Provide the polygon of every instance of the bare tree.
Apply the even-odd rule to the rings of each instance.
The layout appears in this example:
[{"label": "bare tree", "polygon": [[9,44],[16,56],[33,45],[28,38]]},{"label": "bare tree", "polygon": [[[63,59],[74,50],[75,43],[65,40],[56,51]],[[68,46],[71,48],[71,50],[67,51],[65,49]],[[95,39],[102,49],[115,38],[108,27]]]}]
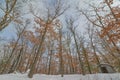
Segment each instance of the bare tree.
[{"label": "bare tree", "polygon": [[51,15],[50,13],[50,9],[48,8],[47,7],[48,10],[47,19],[45,22],[44,20],[37,16],[33,13],[33,15],[37,18],[36,23],[37,23],[41,26],[43,27],[43,32],[40,37],[39,47],[38,47],[36,55],[32,65],[30,69],[30,71],[28,75],[29,78],[32,78],[34,73],[35,68],[37,61],[39,58],[38,56],[40,56],[41,58],[42,54],[41,52],[40,52],[42,48],[43,43],[45,39],[45,37],[47,33],[49,30],[48,30],[51,26],[51,29],[54,25],[59,27],[59,22],[58,21],[54,22],[57,18],[63,14],[64,14],[64,13],[68,8],[69,7],[65,8],[61,8],[63,7],[61,1],[58,0],[57,4],[56,5],[55,7],[54,5],[54,9],[55,9],[53,13],[55,15]]},{"label": "bare tree", "polygon": [[70,30],[74,38],[76,49],[78,56],[78,57],[80,64],[81,70],[83,75],[85,75],[84,65],[82,59],[81,55],[78,44],[78,41],[77,41],[75,29],[73,24],[74,22],[71,18],[70,20],[66,20],[66,21],[68,25],[67,25],[69,30]]},{"label": "bare tree", "polygon": [[3,0],[6,2],[2,2],[2,0],[0,4],[4,3],[5,7],[4,9],[1,5],[0,8],[4,15],[0,18],[0,31],[7,27],[12,20],[13,20],[15,16],[14,11],[15,6],[17,2],[17,0],[8,1],[10,0]]},{"label": "bare tree", "polygon": [[9,69],[14,56],[15,56],[15,51],[18,45],[19,40],[20,40],[22,35],[26,28],[27,24],[23,26],[23,28],[18,27],[20,28],[17,27],[19,30],[17,35],[18,37],[12,50],[8,59],[5,64],[5,66],[1,73],[8,73],[10,69]]}]

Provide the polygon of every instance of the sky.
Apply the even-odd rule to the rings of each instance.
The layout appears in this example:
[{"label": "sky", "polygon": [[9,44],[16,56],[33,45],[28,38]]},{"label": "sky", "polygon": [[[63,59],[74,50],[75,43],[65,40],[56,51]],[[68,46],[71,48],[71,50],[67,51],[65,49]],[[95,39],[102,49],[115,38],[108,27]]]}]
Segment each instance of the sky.
[{"label": "sky", "polygon": [[[36,11],[40,11],[41,14],[45,14],[44,9],[44,4],[43,4],[39,1],[43,1],[46,2],[44,1],[48,2],[48,3],[50,6],[55,3],[56,0],[29,0],[29,1],[21,6],[21,10],[24,14],[25,12],[25,15],[21,17],[28,18],[30,18],[32,22],[34,20],[33,17],[29,12],[29,4],[32,4],[33,5],[33,9],[39,9]],[[77,13],[75,7],[76,9],[76,5],[77,5],[81,8],[79,9],[85,9],[89,8],[88,5],[90,3],[97,3],[95,4],[99,3],[100,0],[99,1],[97,0],[64,0],[65,2],[71,6],[72,7],[68,10],[67,11],[65,15],[60,18],[63,19],[64,19],[65,16],[70,16],[75,17],[75,15],[76,15],[80,16],[78,14],[80,13]],[[8,27],[1,31],[0,32],[0,37],[8,39],[12,39],[11,38],[15,37],[15,31],[13,23],[13,21]],[[79,23],[80,22],[78,31],[79,29],[80,32],[84,32],[84,27],[86,23],[85,24],[86,20],[85,17],[81,16],[78,22]],[[2,13],[0,13],[0,15],[1,17]],[[0,1],[1,4],[3,2],[1,1]]]},{"label": "sky", "polygon": [[[76,9],[76,5],[78,5],[80,9],[89,9],[88,3],[89,5],[89,3],[94,5],[97,6],[98,6],[100,1],[104,1],[102,0],[63,0],[68,3],[66,4],[70,4],[71,8],[68,10],[67,11],[65,15],[61,17],[61,18],[64,24],[64,17],[67,16],[77,17],[75,18],[79,17],[79,18],[78,22],[77,20],[75,24],[78,24],[79,22],[79,27],[77,28],[77,32],[80,33],[86,34],[84,33],[85,31],[85,27],[87,26],[86,23],[87,19],[83,16],[78,17],[80,16],[78,14],[80,13],[77,13],[75,7]],[[29,5],[31,4],[35,5],[33,7],[33,9],[37,9],[37,8],[39,9],[35,11],[40,11],[41,14],[45,14],[44,10],[45,10],[43,6],[45,5],[40,2],[41,1],[48,1],[48,2],[50,6],[55,3],[56,0],[29,0],[29,2],[22,4],[21,8],[20,8],[22,13],[25,15],[22,16],[23,20],[26,19],[30,19],[31,23],[27,26],[29,26],[28,28],[30,29],[29,27],[32,25],[30,24],[34,24],[34,19],[32,14],[30,14],[29,9]],[[0,40],[0,44],[0,45],[6,43],[6,39],[8,41],[14,38],[16,38],[16,36],[15,31],[16,33],[15,27],[13,22],[11,22],[4,30],[0,31],[0,38],[1,39],[1,38],[5,40],[2,40],[2,41]],[[116,3],[112,6],[119,4],[118,3],[120,4],[120,1],[118,0],[114,0],[115,2]],[[3,12],[1,10],[0,8],[0,19],[3,14]],[[3,6],[3,0],[0,0],[0,7],[2,3]],[[19,0],[17,1],[21,1],[23,0]],[[0,47],[4,47],[2,46],[0,46]],[[64,31],[65,33],[65,28]]]},{"label": "sky", "polygon": [[[10,23],[9,26],[4,29],[5,30],[0,31],[0,37],[9,39],[15,36],[14,34],[15,30],[14,32],[13,27],[14,26],[13,23]],[[38,6],[38,4],[40,8],[44,8],[42,6],[44,5],[42,4],[36,0],[32,1],[31,1],[27,3],[22,5],[21,11],[25,12],[26,13],[29,9],[28,4],[30,4],[30,3],[34,5],[35,5],[35,7],[39,7]],[[4,13],[3,12],[0,8],[0,19],[2,17]],[[3,3],[5,5],[3,1],[4,0],[1,0],[0,3],[0,4],[3,8]],[[54,3],[54,0],[48,0],[50,4]],[[30,17],[30,15],[28,14],[23,17]],[[40,5],[41,5],[41,6],[40,7]],[[37,5],[37,6],[36,6],[36,5]]]}]

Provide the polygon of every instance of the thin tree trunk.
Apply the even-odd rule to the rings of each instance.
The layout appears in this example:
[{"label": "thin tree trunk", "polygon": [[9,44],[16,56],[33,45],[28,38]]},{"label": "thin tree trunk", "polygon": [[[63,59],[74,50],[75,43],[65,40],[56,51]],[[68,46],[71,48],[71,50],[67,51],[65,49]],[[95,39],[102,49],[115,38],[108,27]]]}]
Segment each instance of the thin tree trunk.
[{"label": "thin tree trunk", "polygon": [[36,65],[37,61],[39,57],[38,56],[42,57],[40,56],[42,56],[42,52],[41,54],[40,52],[42,48],[42,45],[44,41],[47,30],[47,27],[49,26],[46,26],[42,36],[41,39],[41,41],[40,41],[38,49],[34,60],[32,65],[31,66],[30,71],[28,75],[29,78],[32,78],[33,76]]},{"label": "thin tree trunk", "polygon": [[86,60],[88,70],[91,75],[92,73],[90,66],[88,59],[88,54],[87,54],[85,49],[84,46],[85,45],[82,45],[83,53],[85,57],[85,62]]},{"label": "thin tree trunk", "polygon": [[62,50],[62,29],[59,30],[59,36],[60,34],[59,38],[60,40],[59,47],[59,51],[60,61],[59,59],[60,63],[60,67],[59,65],[60,69],[59,68],[61,76],[62,77],[63,77],[64,71],[63,61]]},{"label": "thin tree trunk", "polygon": [[72,33],[74,38],[76,49],[78,56],[78,57],[80,64],[83,76],[84,75],[85,75],[84,67],[83,62],[81,58],[81,56],[78,45],[77,40],[75,34],[75,33],[72,29],[71,31]]}]

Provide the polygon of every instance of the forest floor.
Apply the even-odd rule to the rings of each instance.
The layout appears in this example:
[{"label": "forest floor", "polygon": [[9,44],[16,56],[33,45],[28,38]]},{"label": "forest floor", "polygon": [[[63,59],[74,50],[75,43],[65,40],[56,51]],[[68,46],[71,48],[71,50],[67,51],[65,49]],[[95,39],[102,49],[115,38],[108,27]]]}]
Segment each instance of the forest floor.
[{"label": "forest floor", "polygon": [[88,74],[84,76],[79,74],[69,75],[64,75],[64,77],[62,77],[59,75],[50,75],[40,74],[36,74],[32,77],[34,78],[28,78],[27,73],[25,74],[15,73],[11,73],[13,74],[8,74],[0,75],[0,80],[120,80],[120,73],[108,74],[99,74],[101,73],[97,74]]}]

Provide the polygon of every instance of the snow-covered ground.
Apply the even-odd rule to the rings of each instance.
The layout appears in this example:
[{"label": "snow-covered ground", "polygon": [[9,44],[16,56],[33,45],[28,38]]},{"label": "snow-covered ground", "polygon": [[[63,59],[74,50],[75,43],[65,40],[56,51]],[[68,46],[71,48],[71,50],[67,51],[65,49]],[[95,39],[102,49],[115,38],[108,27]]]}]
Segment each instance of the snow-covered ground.
[{"label": "snow-covered ground", "polygon": [[120,80],[120,73],[110,74],[90,74],[83,76],[78,74],[72,75],[64,75],[64,77],[62,77],[59,75],[50,75],[38,74],[34,75],[34,77],[30,79],[30,78],[27,77],[27,74],[25,74],[15,73],[17,74],[13,73],[12,74],[8,74],[0,75],[0,80]]}]

